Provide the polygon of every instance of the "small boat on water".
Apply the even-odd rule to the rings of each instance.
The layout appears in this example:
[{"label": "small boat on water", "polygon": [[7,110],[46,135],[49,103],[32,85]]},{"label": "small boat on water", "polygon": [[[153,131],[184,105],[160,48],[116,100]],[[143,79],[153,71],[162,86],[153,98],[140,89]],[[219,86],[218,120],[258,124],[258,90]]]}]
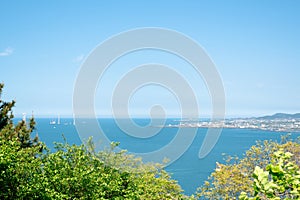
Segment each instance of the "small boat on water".
[{"label": "small boat on water", "polygon": [[60,123],[60,115],[58,115],[57,119],[57,123],[55,119],[51,120],[49,124],[52,125],[57,125],[55,124],[59,125]]}]

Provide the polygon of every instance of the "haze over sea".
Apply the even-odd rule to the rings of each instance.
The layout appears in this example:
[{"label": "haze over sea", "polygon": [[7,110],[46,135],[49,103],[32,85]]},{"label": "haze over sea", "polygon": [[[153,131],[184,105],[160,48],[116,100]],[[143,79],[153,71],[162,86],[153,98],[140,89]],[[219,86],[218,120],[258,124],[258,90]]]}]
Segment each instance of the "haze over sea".
[{"label": "haze over sea", "polygon": [[[207,130],[207,128],[199,128],[196,136],[193,142],[189,148],[181,157],[166,168],[166,170],[172,174],[172,178],[177,180],[187,195],[195,192],[197,187],[203,184],[209,175],[216,167],[216,162],[221,162],[224,156],[221,154],[243,156],[243,153],[251,147],[258,140],[268,140],[270,139],[280,141],[280,136],[288,134],[283,132],[278,132],[244,129],[223,129],[220,138],[210,154],[203,159],[198,159],[198,153]],[[152,137],[144,139],[142,138],[134,138],[126,134],[119,128],[114,119],[108,118],[98,119],[100,125],[106,136],[112,141],[120,142],[120,146],[122,149],[126,149],[130,152],[148,152],[156,150],[166,145],[173,139],[177,132],[178,128],[163,128],[159,133]],[[37,126],[36,132],[37,132],[41,141],[45,142],[48,147],[53,150],[54,146],[53,142],[64,142],[64,136],[69,144],[82,144],[81,140],[73,123],[73,119],[69,118],[64,118],[60,120],[60,124],[49,124],[52,119],[44,118],[36,118]],[[145,130],[152,128],[147,126],[151,119],[142,119],[134,119],[135,123],[141,126],[145,126]],[[177,119],[171,118],[166,120],[166,124],[175,124]],[[299,134],[292,133],[290,138],[296,138]]]}]

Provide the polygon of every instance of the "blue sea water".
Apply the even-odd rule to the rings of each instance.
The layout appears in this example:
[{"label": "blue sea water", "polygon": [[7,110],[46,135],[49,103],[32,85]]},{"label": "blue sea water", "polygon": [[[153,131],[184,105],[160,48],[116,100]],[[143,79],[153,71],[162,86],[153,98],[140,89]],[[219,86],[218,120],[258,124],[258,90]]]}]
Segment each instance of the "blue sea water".
[{"label": "blue sea water", "polygon": [[[199,159],[198,154],[207,130],[206,128],[199,128],[195,137],[192,143],[188,149],[181,157],[171,164],[166,167],[166,170],[172,174],[172,178],[177,180],[187,195],[193,194],[196,191],[197,187],[201,186],[215,168],[216,162],[222,163],[223,159],[223,153],[230,155],[236,155],[240,157],[258,140],[271,140],[280,141],[281,136],[288,133],[283,133],[259,130],[239,129],[223,129],[222,133],[217,143],[211,152],[204,159]],[[174,138],[177,132],[178,128],[163,128],[159,133],[152,137],[148,138],[135,138],[126,134],[119,128],[114,119],[99,119],[98,121],[105,135],[112,141],[119,141],[121,149],[126,149],[132,152],[149,152],[161,148]],[[77,131],[72,119],[61,119],[60,124],[50,124],[50,119],[39,118],[36,119],[37,125],[36,131],[38,134],[41,141],[45,142],[50,149],[54,148],[54,142],[64,142],[64,136],[69,144],[81,144],[82,142],[80,137]],[[149,119],[135,119],[135,123],[141,126],[146,126],[145,131],[149,130],[153,127],[147,127],[150,121]],[[176,119],[167,119],[166,124],[172,124],[176,123]],[[291,134],[291,138],[296,138],[299,134]]]}]

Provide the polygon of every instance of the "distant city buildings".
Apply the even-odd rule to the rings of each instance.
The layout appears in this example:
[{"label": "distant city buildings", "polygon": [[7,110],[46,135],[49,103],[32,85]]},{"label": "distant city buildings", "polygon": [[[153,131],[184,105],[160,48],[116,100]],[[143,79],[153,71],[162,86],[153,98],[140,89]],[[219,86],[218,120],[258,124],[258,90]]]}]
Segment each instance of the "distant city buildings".
[{"label": "distant city buildings", "polygon": [[209,121],[181,121],[177,124],[169,124],[165,127],[173,128],[171,127],[202,128],[230,128],[251,129],[255,129],[271,131],[284,132],[300,132],[300,118],[296,119],[264,119],[254,118],[250,118],[248,119],[229,119],[211,122]]}]

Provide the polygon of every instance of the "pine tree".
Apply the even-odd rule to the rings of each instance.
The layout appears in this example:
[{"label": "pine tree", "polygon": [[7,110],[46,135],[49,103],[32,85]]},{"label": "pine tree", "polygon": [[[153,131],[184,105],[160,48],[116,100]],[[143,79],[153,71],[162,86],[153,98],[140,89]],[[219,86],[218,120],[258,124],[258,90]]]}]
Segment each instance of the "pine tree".
[{"label": "pine tree", "polygon": [[22,120],[16,124],[14,124],[13,120],[14,116],[12,110],[16,103],[13,99],[11,102],[6,102],[2,100],[2,92],[4,87],[4,83],[0,83],[0,137],[3,139],[10,140],[14,138],[18,138],[17,139],[20,143],[20,148],[25,148],[37,146],[41,146],[37,135],[33,138],[31,138],[31,134],[35,129],[35,124],[36,124],[34,119],[32,115],[28,127],[26,123],[26,122]]}]

